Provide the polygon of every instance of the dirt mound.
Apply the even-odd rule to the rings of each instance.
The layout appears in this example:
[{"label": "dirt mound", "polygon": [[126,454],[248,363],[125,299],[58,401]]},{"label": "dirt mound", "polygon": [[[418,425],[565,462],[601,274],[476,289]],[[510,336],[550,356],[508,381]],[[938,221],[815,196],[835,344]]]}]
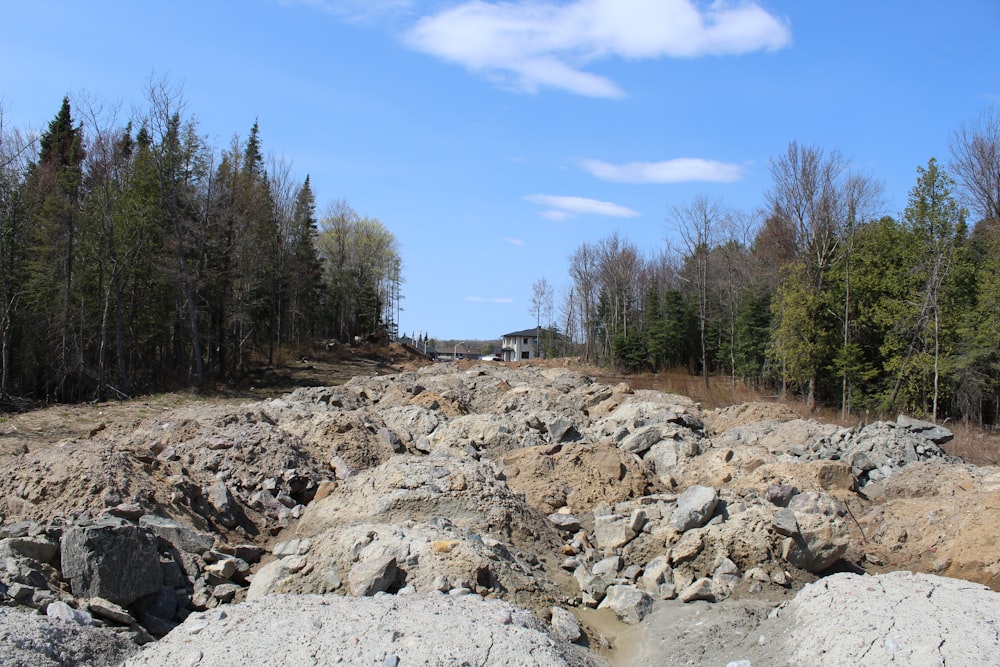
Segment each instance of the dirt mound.
[{"label": "dirt mound", "polygon": [[754,402],[725,407],[710,411],[706,415],[706,428],[709,432],[717,434],[741,425],[767,421],[776,422],[787,422],[800,418],[799,414],[782,404],[776,403]]},{"label": "dirt mound", "polygon": [[995,539],[995,511],[1000,511],[1000,469],[934,462],[913,464],[874,488],[866,487],[870,500],[858,521],[864,535],[867,559],[873,570],[882,571],[901,569],[932,573],[974,581],[1000,591],[1000,546]]},{"label": "dirt mound", "polygon": [[649,494],[656,482],[651,465],[636,465],[634,459],[612,444],[599,442],[576,446],[560,446],[542,445],[515,450],[504,456],[502,461],[507,483],[514,492],[523,493],[528,504],[546,513],[554,512],[564,507],[574,513],[591,513],[599,503],[612,504]]}]

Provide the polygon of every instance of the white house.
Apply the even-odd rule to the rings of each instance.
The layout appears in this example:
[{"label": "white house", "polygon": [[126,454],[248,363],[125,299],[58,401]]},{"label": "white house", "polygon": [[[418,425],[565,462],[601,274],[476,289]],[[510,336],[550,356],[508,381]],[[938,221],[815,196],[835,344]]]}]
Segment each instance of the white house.
[{"label": "white house", "polygon": [[501,343],[501,353],[503,361],[515,361],[532,359],[538,357],[537,338],[537,328],[531,328],[526,330],[504,334]]}]

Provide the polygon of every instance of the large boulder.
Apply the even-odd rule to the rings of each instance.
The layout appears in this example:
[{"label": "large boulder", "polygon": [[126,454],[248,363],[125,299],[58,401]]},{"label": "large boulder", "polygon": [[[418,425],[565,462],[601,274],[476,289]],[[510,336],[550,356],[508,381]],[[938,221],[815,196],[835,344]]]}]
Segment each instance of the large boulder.
[{"label": "large boulder", "polygon": [[100,597],[126,607],[139,598],[156,592],[161,588],[163,579],[159,561],[158,540],[152,532],[135,525],[98,524],[100,525],[70,527],[64,532],[60,545],[62,574],[71,584],[75,597]]},{"label": "large boulder", "polygon": [[124,667],[199,664],[224,666],[308,664],[320,667],[343,664],[372,665],[531,665],[539,667],[594,667],[605,663],[583,649],[550,634],[540,619],[529,612],[502,601],[437,594],[357,598],[311,595],[271,595],[243,604],[192,615],[164,639],[147,647],[124,663]]},{"label": "large boulder", "polygon": [[[821,655],[823,664],[854,665],[906,664],[911,665],[1000,665],[1000,642],[994,623],[1000,612],[1000,595],[981,585],[960,580],[902,571],[878,576],[864,576],[844,573],[830,576],[804,587],[790,604],[778,610],[774,619],[761,628],[760,634],[772,637],[773,663],[814,664]],[[768,625],[791,627],[783,633],[772,632]]]},{"label": "large boulder", "polygon": [[702,526],[710,519],[718,502],[718,495],[715,489],[700,484],[690,487],[678,496],[676,505],[670,520],[672,527],[679,532]]}]

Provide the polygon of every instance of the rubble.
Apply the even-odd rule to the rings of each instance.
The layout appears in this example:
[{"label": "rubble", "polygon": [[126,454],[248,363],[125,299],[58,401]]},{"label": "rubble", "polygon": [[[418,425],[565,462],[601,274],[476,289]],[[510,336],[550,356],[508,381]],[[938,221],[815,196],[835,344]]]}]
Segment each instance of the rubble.
[{"label": "rubble", "polygon": [[[600,634],[582,618],[605,610],[622,624],[644,626],[662,603],[692,607],[754,598],[774,606],[839,569],[858,570],[891,562],[909,544],[923,543],[930,528],[897,530],[915,493],[897,491],[928,465],[966,470],[942,449],[952,433],[940,426],[906,417],[847,429],[798,418],[783,408],[745,405],[709,412],[685,397],[600,383],[570,370],[485,364],[467,367],[443,364],[389,376],[355,378],[339,387],[303,388],[278,399],[154,416],[136,424],[107,426],[86,438],[19,455],[8,478],[0,481],[0,598],[11,607],[39,610],[67,622],[119,628],[136,642],[202,631],[226,618],[204,614],[248,601],[265,608],[288,594],[368,598],[469,600],[472,606],[497,598],[531,612],[558,641],[600,645]],[[951,549],[926,567],[967,575],[971,556]]]}]

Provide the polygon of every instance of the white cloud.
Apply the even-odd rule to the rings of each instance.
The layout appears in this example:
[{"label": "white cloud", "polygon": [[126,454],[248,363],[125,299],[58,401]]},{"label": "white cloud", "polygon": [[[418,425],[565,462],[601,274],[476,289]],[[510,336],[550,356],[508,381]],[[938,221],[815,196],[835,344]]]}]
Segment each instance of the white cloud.
[{"label": "white cloud", "polygon": [[488,298],[476,296],[467,296],[463,299],[467,302],[501,304],[513,303],[513,299],[508,297],[492,298]]},{"label": "white cloud", "polygon": [[510,237],[504,237],[502,240],[507,243],[517,246],[523,246],[525,242],[521,239]]},{"label": "white cloud", "polygon": [[729,183],[743,179],[743,167],[739,165],[698,158],[677,158],[659,162],[633,162],[617,165],[594,159],[581,161],[582,168],[599,179],[614,182],[643,184],[652,183],[708,182]]},{"label": "white cloud", "polygon": [[622,218],[632,218],[640,215],[637,211],[617,204],[583,197],[536,194],[523,197],[526,201],[548,207],[540,215],[548,220],[559,221],[580,215],[597,215]]},{"label": "white cloud", "polygon": [[583,69],[591,61],[612,57],[639,59],[666,57],[685,58],[715,55],[731,55],[784,48],[792,42],[789,24],[749,0],[716,0],[703,6],[695,0],[574,0],[570,2],[490,2],[470,0],[419,20],[404,38],[412,48],[460,65],[518,91],[533,92],[545,86],[585,96],[613,98],[625,95],[614,81]]},{"label": "white cloud", "polygon": [[539,216],[553,222],[560,222],[577,216],[577,214],[572,213],[562,210],[552,209],[548,209],[539,213]]}]

